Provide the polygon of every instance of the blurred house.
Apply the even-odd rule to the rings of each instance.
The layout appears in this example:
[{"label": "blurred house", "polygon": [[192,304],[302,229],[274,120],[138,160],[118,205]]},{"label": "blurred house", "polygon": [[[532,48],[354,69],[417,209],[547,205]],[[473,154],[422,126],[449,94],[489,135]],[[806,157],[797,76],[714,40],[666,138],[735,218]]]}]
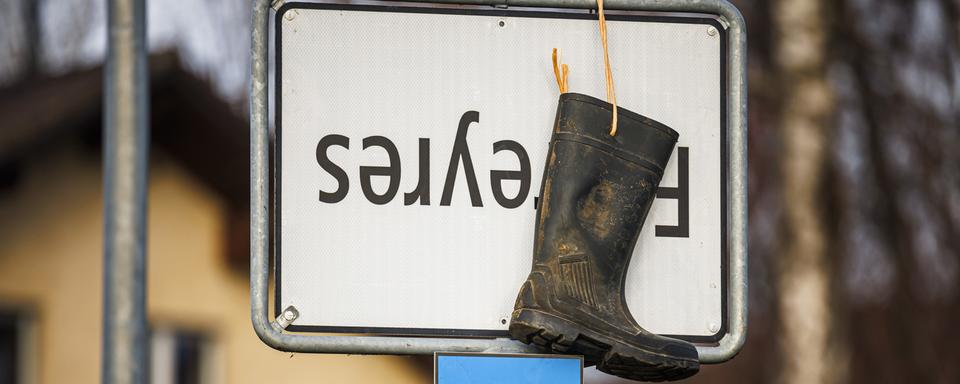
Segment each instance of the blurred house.
[{"label": "blurred house", "polygon": [[[378,383],[429,382],[429,367],[410,358],[361,356],[289,354],[272,350],[256,338],[249,320],[248,281],[249,137],[246,121],[215,95],[208,84],[182,69],[176,54],[153,55],[150,65],[151,140],[148,218],[148,314],[151,330],[152,383],[265,383],[269,382]],[[52,78],[31,79],[0,91],[0,383],[95,383],[100,381],[102,320],[102,159],[100,155],[102,118],[102,78],[99,68]]]}]

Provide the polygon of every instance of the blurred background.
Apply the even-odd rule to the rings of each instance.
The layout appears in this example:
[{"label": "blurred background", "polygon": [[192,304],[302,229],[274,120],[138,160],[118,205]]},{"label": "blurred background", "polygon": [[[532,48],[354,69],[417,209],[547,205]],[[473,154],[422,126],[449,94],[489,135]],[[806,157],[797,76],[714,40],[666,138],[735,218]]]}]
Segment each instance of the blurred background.
[{"label": "blurred background", "polygon": [[[750,305],[748,341],[741,354],[729,363],[706,367],[689,382],[716,383],[960,383],[960,331],[951,328],[960,322],[960,0],[741,0],[733,1],[746,17],[749,41]],[[250,2],[237,0],[148,0],[151,147],[148,222],[148,310],[152,383],[314,382],[425,383],[432,381],[432,361],[422,358],[293,354],[274,351],[257,340],[249,321],[248,283],[249,231],[249,143],[246,100],[249,74]],[[0,0],[0,384],[95,383],[101,379],[102,215],[101,135],[103,100],[101,66],[106,51],[106,2],[93,0]],[[617,379],[589,370],[587,383],[616,383]]]}]

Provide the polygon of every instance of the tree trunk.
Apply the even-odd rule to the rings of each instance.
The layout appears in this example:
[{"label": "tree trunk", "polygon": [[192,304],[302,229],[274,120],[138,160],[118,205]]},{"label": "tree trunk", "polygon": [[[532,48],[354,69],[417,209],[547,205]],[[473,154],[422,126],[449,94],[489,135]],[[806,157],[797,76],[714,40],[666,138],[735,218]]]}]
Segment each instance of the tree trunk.
[{"label": "tree trunk", "polygon": [[24,15],[23,21],[24,25],[24,40],[23,44],[24,52],[24,60],[22,73],[21,77],[27,79],[36,78],[40,71],[40,59],[42,44],[40,27],[41,19],[41,0],[28,0],[22,3]]},{"label": "tree trunk", "polygon": [[826,256],[828,240],[824,217],[823,187],[828,131],[833,115],[833,94],[826,80],[827,54],[824,10],[825,0],[778,0],[772,9],[776,28],[774,57],[780,76],[784,103],[782,113],[782,163],[784,217],[783,252],[780,259],[778,288],[781,325],[780,355],[782,359],[780,381],[787,383],[816,383],[845,382],[844,360],[834,336],[834,317],[831,306],[831,268]]}]

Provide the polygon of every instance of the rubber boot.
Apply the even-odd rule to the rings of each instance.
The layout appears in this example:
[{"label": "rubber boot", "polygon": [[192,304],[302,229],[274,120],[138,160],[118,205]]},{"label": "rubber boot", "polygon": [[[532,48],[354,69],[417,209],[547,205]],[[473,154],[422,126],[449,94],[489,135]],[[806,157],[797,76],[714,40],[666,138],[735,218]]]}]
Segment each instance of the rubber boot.
[{"label": "rubber boot", "polygon": [[560,99],[540,192],[541,199],[538,206],[532,271],[520,290],[509,328],[511,337],[525,343],[534,343],[552,352],[584,355],[587,365],[596,364],[599,370],[628,379],[651,381],[676,380],[691,376],[699,370],[698,354],[694,346],[687,342],[655,335],[636,324],[626,305],[624,291],[625,279],[633,250],[679,134],[662,124],[618,107],[618,134],[610,136],[611,104],[583,94],[563,93]]}]

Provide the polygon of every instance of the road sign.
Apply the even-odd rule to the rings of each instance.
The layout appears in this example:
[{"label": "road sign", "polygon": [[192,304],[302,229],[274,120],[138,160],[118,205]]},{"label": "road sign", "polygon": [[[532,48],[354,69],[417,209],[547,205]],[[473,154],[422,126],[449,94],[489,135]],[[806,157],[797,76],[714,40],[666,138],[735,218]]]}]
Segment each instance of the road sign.
[{"label": "road sign", "polygon": [[[588,59],[583,52],[600,43],[582,41],[592,32],[578,24],[593,17],[582,15],[597,6],[594,0],[422,0],[433,9],[305,4],[254,0],[251,58],[251,320],[256,334],[266,345],[283,351],[361,354],[431,354],[442,351],[534,353],[533,347],[505,338],[462,338],[455,335],[504,336],[505,317],[490,327],[490,316],[463,316],[475,307],[498,307],[510,273],[530,266],[512,246],[523,247],[524,216],[513,214],[528,208],[540,177],[537,163],[546,146],[546,136],[536,139],[533,126],[550,126],[551,94],[539,86],[532,53],[552,44],[567,49],[564,61],[579,69],[600,65],[600,58]],[[662,333],[690,332],[677,336],[696,341],[701,363],[721,363],[735,356],[745,343],[747,310],[746,31],[742,14],[726,0],[695,2],[680,0],[608,0],[607,13],[630,12],[611,17],[627,43],[613,39],[611,46],[627,54],[613,58],[621,105],[660,120],[684,134],[642,238],[641,252],[672,236],[674,253],[713,224],[719,232],[719,250],[705,238],[695,245],[707,250],[687,262],[650,257],[635,259],[627,284],[630,309],[647,328]],[[268,25],[271,4],[276,4],[275,108],[276,123],[275,164],[270,165]],[[598,96],[603,75],[575,69],[570,81],[573,90]],[[306,159],[296,141],[311,141],[316,173],[290,168],[290,156]],[[703,173],[704,160],[718,164],[719,187],[719,201],[697,189],[717,174]],[[319,210],[297,196],[301,210],[289,206],[297,190],[315,195]],[[688,39],[705,29],[720,51],[703,48],[703,41]],[[436,208],[454,209],[465,202],[474,210],[467,214],[437,214]],[[276,271],[275,314],[269,312],[270,275]],[[288,331],[373,332],[378,337],[294,332]],[[420,210],[408,220],[396,221],[397,208]],[[716,53],[719,85],[706,75]],[[411,253],[409,245],[425,238],[439,240]],[[515,7],[570,8],[562,12],[533,12]],[[701,72],[688,71],[691,62],[670,55],[677,54],[704,65]],[[379,246],[383,258],[372,262],[366,252]],[[301,130],[299,138],[286,137],[292,121]],[[703,95],[714,95],[719,87],[719,111]],[[449,237],[451,227],[465,230],[472,236]],[[372,215],[356,194],[383,212]],[[364,24],[343,22],[365,12]],[[692,279],[699,283],[677,287],[676,279]],[[530,160],[530,185],[526,185],[525,159]],[[311,222],[307,210],[329,220]],[[456,121],[446,132],[439,121],[449,119]],[[397,137],[415,137],[415,149]],[[289,231],[304,224],[317,226],[312,230]],[[354,203],[354,210],[329,207]],[[274,179],[276,198],[270,194],[269,181]],[[352,245],[337,238],[355,235]],[[278,265],[270,265],[271,245]],[[495,23],[479,24],[477,20],[493,18]],[[494,213],[495,203],[509,213]],[[411,170],[410,155],[416,156],[416,168]],[[656,300],[666,292],[670,302]],[[371,300],[384,305],[372,309]]]},{"label": "road sign", "polygon": [[434,359],[434,384],[583,384],[583,357],[568,355],[506,354],[464,353],[436,353]]},{"label": "road sign", "polygon": [[[276,136],[277,311],[292,305],[300,313],[288,330],[299,331],[442,335],[504,336],[518,288],[530,270],[536,198],[558,97],[550,60],[551,48],[560,47],[563,61],[569,64],[571,90],[601,97],[605,92],[596,16],[583,12],[545,12],[295,4],[287,7],[277,19]],[[714,18],[610,14],[608,18],[611,57],[619,105],[665,123],[681,134],[635,252],[626,284],[628,306],[639,323],[650,331],[697,341],[715,341],[724,335],[726,169],[725,52],[724,27]]]}]

